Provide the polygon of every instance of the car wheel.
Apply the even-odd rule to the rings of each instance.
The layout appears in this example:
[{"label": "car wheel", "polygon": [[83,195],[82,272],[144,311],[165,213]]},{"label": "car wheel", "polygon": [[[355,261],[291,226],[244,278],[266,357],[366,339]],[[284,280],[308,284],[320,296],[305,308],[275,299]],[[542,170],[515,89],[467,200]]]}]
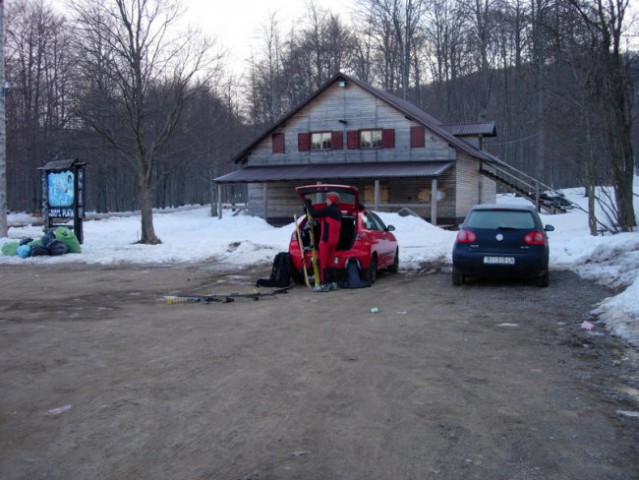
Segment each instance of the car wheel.
[{"label": "car wheel", "polygon": [[368,270],[366,272],[366,277],[364,280],[369,282],[372,284],[376,281],[377,277],[377,267],[378,263],[376,254],[375,256],[374,254],[371,258]]},{"label": "car wheel", "polygon": [[452,274],[452,281],[453,285],[458,286],[459,286],[463,285],[464,281],[464,275],[455,267],[453,267]]},{"label": "car wheel", "polygon": [[397,273],[399,269],[399,253],[398,248],[395,253],[394,261],[392,265],[387,270],[391,273]]},{"label": "car wheel", "polygon": [[549,286],[549,272],[547,269],[544,274],[536,279],[536,283],[538,287],[540,287],[544,288]]}]

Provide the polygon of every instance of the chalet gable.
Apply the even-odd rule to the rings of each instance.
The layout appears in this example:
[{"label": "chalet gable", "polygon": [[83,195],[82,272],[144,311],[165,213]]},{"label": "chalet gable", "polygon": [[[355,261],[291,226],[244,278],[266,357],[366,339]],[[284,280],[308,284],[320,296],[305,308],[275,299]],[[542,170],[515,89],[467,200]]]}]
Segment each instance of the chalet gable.
[{"label": "chalet gable", "polygon": [[[445,125],[411,103],[341,73],[333,77],[307,99],[260,135],[233,159],[239,169],[214,179],[218,186],[218,199],[223,198],[223,186],[230,184],[246,185],[248,213],[260,216],[275,225],[290,222],[291,212],[300,206],[291,186],[319,182],[348,184],[360,189],[362,202],[377,211],[407,211],[428,219],[436,225],[440,218],[447,224],[457,224],[472,204],[479,202],[494,202],[496,188],[492,173],[499,159],[481,149],[481,138],[497,134],[493,122]],[[223,209],[218,200],[218,212]]]},{"label": "chalet gable", "polygon": [[495,135],[494,122],[462,125],[445,125],[411,103],[339,72],[300,105],[266,130],[232,160],[236,164],[251,167],[299,164],[308,164],[433,161],[454,161],[459,152],[478,160],[491,162],[493,157],[482,151],[480,141],[469,141],[474,137]]}]

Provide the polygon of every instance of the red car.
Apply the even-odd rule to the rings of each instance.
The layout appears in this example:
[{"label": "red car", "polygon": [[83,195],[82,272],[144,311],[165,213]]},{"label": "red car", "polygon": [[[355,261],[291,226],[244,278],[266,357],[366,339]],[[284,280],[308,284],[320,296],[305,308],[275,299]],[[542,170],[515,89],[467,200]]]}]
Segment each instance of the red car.
[{"label": "red car", "polygon": [[[295,187],[304,207],[309,199],[315,209],[324,208],[327,192],[337,192],[340,197],[339,205],[342,215],[342,226],[334,264],[339,278],[344,278],[348,259],[355,259],[359,262],[361,278],[366,281],[375,282],[378,271],[385,270],[395,273],[399,267],[399,252],[397,239],[392,232],[396,229],[391,225],[387,226],[375,213],[367,211],[359,202],[357,187],[341,185],[318,184],[306,186]],[[292,234],[289,247],[293,268],[293,280],[297,283],[304,283],[302,261],[305,261],[309,274],[313,273],[310,249],[311,241],[310,228],[304,215],[299,223],[303,246],[301,249],[295,231]],[[313,226],[316,239],[315,245],[319,245],[321,223],[316,220]]]}]

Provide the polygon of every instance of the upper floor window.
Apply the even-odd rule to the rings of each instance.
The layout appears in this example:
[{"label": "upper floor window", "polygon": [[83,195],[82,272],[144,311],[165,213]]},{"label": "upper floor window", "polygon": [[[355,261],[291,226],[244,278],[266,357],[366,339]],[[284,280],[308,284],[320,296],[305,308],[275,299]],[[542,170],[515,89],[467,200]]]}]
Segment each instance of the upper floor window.
[{"label": "upper floor window", "polygon": [[366,149],[395,148],[395,129],[363,129],[361,130],[349,130],[347,133],[347,149]]},{"label": "upper floor window", "polygon": [[298,133],[298,150],[301,152],[314,151],[339,150],[343,149],[343,132],[339,131],[326,131],[322,132],[302,132]]},{"label": "upper floor window", "polygon": [[410,144],[411,148],[421,148],[425,147],[425,127],[420,125],[418,126],[411,126],[410,131]]},{"label": "upper floor window", "polygon": [[372,148],[380,148],[383,146],[382,139],[382,129],[377,129],[373,130],[360,130],[359,146],[361,149]]},{"label": "upper floor window", "polygon": [[285,153],[285,140],[284,133],[273,133],[272,136],[272,153]]},{"label": "upper floor window", "polygon": [[315,132],[311,133],[311,150],[330,150],[333,148],[332,143],[332,132],[328,131],[329,132]]}]

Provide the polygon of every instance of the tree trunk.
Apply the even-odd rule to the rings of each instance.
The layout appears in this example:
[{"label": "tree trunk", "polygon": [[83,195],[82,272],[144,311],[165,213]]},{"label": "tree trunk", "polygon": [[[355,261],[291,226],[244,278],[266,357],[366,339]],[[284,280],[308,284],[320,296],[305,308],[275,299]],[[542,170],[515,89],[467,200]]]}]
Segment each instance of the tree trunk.
[{"label": "tree trunk", "polygon": [[[614,77],[612,91],[614,98],[611,107],[612,118],[608,128],[608,134],[613,166],[613,174],[616,188],[615,192],[616,196],[619,228],[623,231],[632,232],[636,224],[633,199],[634,155],[631,140],[631,130],[632,118],[628,111],[623,80],[618,72]],[[621,70],[620,64],[617,68]]]},{"label": "tree trunk", "polygon": [[162,243],[160,239],[155,235],[153,220],[153,190],[147,182],[142,179],[139,184],[141,220],[141,229],[142,227],[141,237],[138,243],[145,244],[154,245]]},{"label": "tree trunk", "polygon": [[600,104],[603,114],[603,128],[605,141],[612,167],[612,174],[615,190],[617,228],[623,231],[633,231],[636,224],[633,203],[634,154],[631,141],[632,109],[634,94],[625,64],[626,60],[621,52],[624,27],[623,19],[628,10],[629,3],[625,1],[612,1],[598,0],[590,2],[581,2],[577,0],[565,0],[580,15],[590,34],[590,53],[596,66],[589,73],[593,75],[593,96]]},{"label": "tree trunk", "polygon": [[622,231],[628,232],[633,231],[636,224],[633,203],[633,187],[634,161],[632,147],[630,140],[630,134],[629,133],[622,135],[619,141],[618,151],[612,154],[617,158],[613,159],[615,166],[614,171],[615,183],[616,187],[615,191],[617,204],[618,220],[619,225]]},{"label": "tree trunk", "polygon": [[8,226],[7,211],[8,207],[7,198],[6,154],[6,132],[5,109],[5,98],[4,85],[5,81],[4,60],[4,8],[2,0],[0,0],[0,90],[2,88],[0,102],[0,237],[8,237]]},{"label": "tree trunk", "polygon": [[586,186],[588,201],[588,222],[591,236],[597,236],[597,221],[595,207],[595,186],[591,185]]}]

